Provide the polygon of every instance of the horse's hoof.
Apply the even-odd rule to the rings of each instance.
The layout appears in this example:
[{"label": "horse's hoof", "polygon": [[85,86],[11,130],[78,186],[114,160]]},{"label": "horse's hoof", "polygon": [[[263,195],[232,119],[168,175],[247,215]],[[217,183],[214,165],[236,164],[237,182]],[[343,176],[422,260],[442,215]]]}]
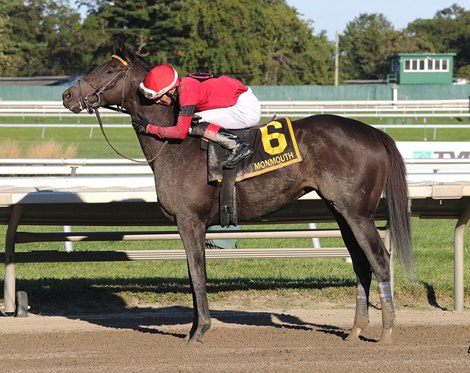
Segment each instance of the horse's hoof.
[{"label": "horse's hoof", "polygon": [[392,339],[392,329],[384,329],[382,332],[381,339],[380,337],[379,343],[388,344],[386,343],[391,343]]},{"label": "horse's hoof", "polygon": [[203,343],[203,338],[210,327],[210,323],[207,323],[204,327],[198,328],[193,332],[193,330],[187,335],[185,339],[188,343],[188,344],[192,344]]},{"label": "horse's hoof", "polygon": [[360,342],[360,338],[359,337],[361,334],[362,330],[358,328],[353,328],[350,333],[346,338],[345,341],[349,343],[358,343]]},{"label": "horse's hoof", "polygon": [[187,345],[193,345],[191,346],[203,344],[204,343],[202,337],[201,338],[197,338],[193,336],[187,335],[185,338]]}]

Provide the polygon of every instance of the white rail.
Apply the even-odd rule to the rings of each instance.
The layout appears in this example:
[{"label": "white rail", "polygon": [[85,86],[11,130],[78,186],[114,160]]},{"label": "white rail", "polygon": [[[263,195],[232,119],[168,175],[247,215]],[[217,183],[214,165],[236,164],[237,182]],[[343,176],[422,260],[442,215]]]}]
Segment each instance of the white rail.
[{"label": "white rail", "polygon": [[[433,100],[375,101],[371,100],[363,101],[261,101],[262,113],[266,116],[276,114],[280,116],[304,116],[312,114],[332,113],[352,116],[371,117],[375,116],[392,117],[404,117],[408,116],[421,117],[439,117],[458,116],[463,117],[469,115],[469,100]],[[42,116],[53,117],[70,117],[77,118],[77,114],[71,113],[68,109],[64,108],[61,101],[0,101],[0,116],[7,117],[11,116],[20,117]],[[126,115],[102,108],[102,116],[109,117],[121,117]],[[87,116],[87,112],[82,112],[79,116]]]},{"label": "white rail", "polygon": [[[84,176],[120,176],[124,181],[125,175],[134,176],[152,176],[152,171],[148,165],[135,163],[125,159],[77,159],[73,158],[67,159],[38,159],[16,158],[5,158],[0,160],[0,176],[14,176],[18,177],[25,176],[83,176],[79,179],[85,182]],[[428,175],[434,181],[442,181],[441,176],[454,179],[459,178],[470,181],[470,158],[420,159],[405,158],[409,179],[416,181],[424,175]],[[12,179],[0,180],[0,185],[4,185]],[[94,183],[93,178],[89,177],[89,182]],[[448,143],[450,147],[453,143]],[[453,181],[449,179],[444,181]]]}]

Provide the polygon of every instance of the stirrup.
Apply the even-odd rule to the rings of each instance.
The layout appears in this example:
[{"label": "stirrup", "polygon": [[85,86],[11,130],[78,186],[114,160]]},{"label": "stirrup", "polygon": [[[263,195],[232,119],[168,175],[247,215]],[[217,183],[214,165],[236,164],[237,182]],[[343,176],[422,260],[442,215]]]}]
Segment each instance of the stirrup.
[{"label": "stirrup", "polygon": [[241,144],[236,148],[235,148],[225,162],[223,162],[223,167],[227,169],[233,168],[242,160],[252,155],[254,152],[253,150],[248,144],[244,143],[245,144]]}]

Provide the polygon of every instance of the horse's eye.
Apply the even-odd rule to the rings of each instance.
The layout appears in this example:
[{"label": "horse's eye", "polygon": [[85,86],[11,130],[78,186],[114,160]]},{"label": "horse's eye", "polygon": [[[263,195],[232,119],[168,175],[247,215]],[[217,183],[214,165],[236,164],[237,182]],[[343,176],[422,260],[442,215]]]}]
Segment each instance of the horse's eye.
[{"label": "horse's eye", "polygon": [[108,75],[113,73],[113,71],[109,69],[108,68],[105,72],[107,73],[105,74],[109,74]]}]

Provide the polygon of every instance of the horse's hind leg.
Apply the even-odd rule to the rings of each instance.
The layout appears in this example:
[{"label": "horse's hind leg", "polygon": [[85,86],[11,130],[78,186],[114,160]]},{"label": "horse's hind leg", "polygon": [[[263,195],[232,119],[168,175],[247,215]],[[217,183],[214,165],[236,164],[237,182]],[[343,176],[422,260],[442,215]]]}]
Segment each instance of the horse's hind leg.
[{"label": "horse's hind leg", "polygon": [[354,322],[353,326],[349,335],[346,339],[348,341],[358,341],[363,330],[368,326],[369,320],[369,297],[372,273],[368,260],[364,253],[357,242],[349,226],[341,215],[336,212],[332,206],[331,207],[336,217],[343,239],[352,259],[353,267],[357,277],[357,287],[356,306]]},{"label": "horse's hind leg", "polygon": [[386,249],[381,239],[373,220],[359,217],[352,217],[346,219],[356,240],[376,277],[379,284],[380,297],[382,312],[382,334],[380,342],[388,342],[391,338],[395,315],[391,289],[390,280],[390,255]]}]

